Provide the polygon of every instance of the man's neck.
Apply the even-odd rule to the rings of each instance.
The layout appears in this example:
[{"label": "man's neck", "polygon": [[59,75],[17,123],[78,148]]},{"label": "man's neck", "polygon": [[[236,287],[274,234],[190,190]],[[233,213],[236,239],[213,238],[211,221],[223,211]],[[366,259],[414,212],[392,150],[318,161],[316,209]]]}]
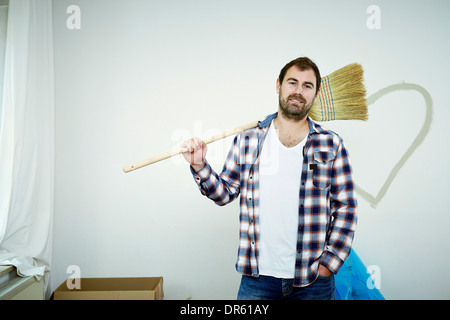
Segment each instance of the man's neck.
[{"label": "man's neck", "polygon": [[306,137],[309,132],[309,123],[306,116],[300,120],[296,120],[288,119],[283,116],[279,111],[277,117],[273,121],[275,128],[279,138],[280,142],[287,147],[292,147],[296,145],[300,142]]}]

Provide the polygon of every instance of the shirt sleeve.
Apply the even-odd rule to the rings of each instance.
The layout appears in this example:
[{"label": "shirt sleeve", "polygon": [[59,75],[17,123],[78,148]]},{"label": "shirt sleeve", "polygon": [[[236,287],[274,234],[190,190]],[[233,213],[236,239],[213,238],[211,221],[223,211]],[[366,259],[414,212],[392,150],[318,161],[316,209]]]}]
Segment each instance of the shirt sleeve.
[{"label": "shirt sleeve", "polygon": [[348,153],[341,139],[333,166],[331,189],[331,212],[332,220],[326,246],[325,251],[321,260],[321,264],[325,266],[332,272],[336,274],[350,253],[352,243],[357,222],[356,207],[357,209],[357,201],[355,195],[355,189],[352,174],[352,169]]},{"label": "shirt sleeve", "polygon": [[225,205],[233,201],[240,194],[240,176],[239,153],[239,135],[237,135],[234,140],[222,170],[219,176],[206,161],[204,167],[197,172],[194,171],[192,167],[190,167],[191,172],[202,194],[212,200],[218,205]]}]

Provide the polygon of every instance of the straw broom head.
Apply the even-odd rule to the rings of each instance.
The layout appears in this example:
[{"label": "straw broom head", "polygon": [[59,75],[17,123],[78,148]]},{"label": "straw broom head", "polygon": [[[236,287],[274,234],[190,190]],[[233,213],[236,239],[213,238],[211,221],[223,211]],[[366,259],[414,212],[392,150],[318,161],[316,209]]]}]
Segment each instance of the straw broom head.
[{"label": "straw broom head", "polygon": [[366,90],[363,81],[363,67],[359,64],[353,63],[335,71],[329,75],[322,78],[321,85],[318,95],[309,113],[310,117],[317,121],[344,120],[368,120],[368,113],[366,99]]}]

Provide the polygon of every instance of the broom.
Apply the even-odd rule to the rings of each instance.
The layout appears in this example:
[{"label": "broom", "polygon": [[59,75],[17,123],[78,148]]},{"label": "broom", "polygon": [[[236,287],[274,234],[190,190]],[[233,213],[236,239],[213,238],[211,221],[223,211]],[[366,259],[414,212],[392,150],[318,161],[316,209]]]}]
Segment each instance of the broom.
[{"label": "broom", "polygon": [[[354,63],[337,70],[329,75],[322,78],[321,85],[318,95],[308,115],[314,120],[319,121],[342,120],[368,120],[368,114],[365,96],[366,92],[363,82],[363,69],[361,65]],[[186,152],[187,148],[178,148],[178,149],[164,153],[123,168],[123,171],[126,173],[163,160],[182,153]],[[204,140],[205,144],[207,144],[258,126],[258,120],[230,130],[228,130]]]},{"label": "broom", "polygon": [[368,120],[368,113],[366,99],[366,90],[363,83],[363,69],[360,64],[354,63],[341,68],[321,79],[321,86],[317,97],[308,115],[314,120],[319,121],[342,120]]}]

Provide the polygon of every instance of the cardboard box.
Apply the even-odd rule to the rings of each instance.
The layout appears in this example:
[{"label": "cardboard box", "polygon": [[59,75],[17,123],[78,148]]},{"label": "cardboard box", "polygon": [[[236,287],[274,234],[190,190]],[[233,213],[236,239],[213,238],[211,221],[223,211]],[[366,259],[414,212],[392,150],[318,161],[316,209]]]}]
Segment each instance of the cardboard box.
[{"label": "cardboard box", "polygon": [[80,289],[69,289],[67,285],[67,281],[65,281],[53,292],[53,300],[163,300],[164,295],[163,290],[163,277],[143,277],[141,278],[80,278]]}]

